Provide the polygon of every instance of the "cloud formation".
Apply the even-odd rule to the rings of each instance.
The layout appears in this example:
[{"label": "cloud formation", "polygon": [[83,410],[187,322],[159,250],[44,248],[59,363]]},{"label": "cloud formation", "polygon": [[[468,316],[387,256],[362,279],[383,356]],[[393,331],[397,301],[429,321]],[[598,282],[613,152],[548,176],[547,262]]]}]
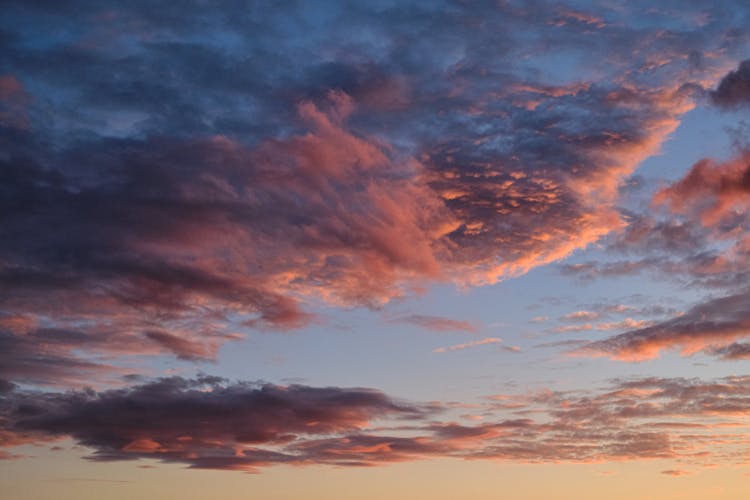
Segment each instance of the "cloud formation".
[{"label": "cloud formation", "polygon": [[638,361],[656,358],[663,350],[678,349],[684,356],[701,352],[727,360],[743,358],[743,344],[734,342],[750,336],[750,311],[746,306],[748,298],[747,281],[750,276],[748,261],[750,242],[748,238],[750,201],[748,165],[750,157],[744,148],[727,161],[703,159],[695,163],[683,177],[656,192],[652,199],[652,206],[666,210],[662,220],[652,217],[636,217],[627,230],[614,239],[610,249],[621,252],[639,253],[645,257],[638,260],[609,263],[588,263],[566,268],[564,272],[580,276],[599,277],[614,274],[626,274],[639,270],[655,271],[661,275],[690,286],[715,290],[711,297],[695,305],[681,315],[605,339],[592,342],[574,352],[580,354],[599,355],[621,360]]},{"label": "cloud formation", "polygon": [[750,343],[740,343],[736,342],[730,344],[711,348],[707,350],[710,354],[719,356],[723,359],[733,361],[750,359]]},{"label": "cloud formation", "polygon": [[[30,392],[11,387],[4,388],[0,398],[0,444],[5,448],[69,437],[92,451],[88,458],[95,461],[151,459],[198,468],[255,471],[275,464],[361,466],[443,457],[539,462],[598,462],[604,460],[679,459],[681,464],[698,465],[712,461],[733,464],[743,463],[749,389],[747,377],[730,377],[707,382],[687,379],[647,378],[615,381],[605,390],[582,392],[544,392],[536,394],[493,396],[480,405],[485,422],[469,425],[445,419],[448,406],[399,401],[373,389],[264,385],[228,382],[219,378],[204,376],[197,379],[168,378],[120,390],[50,393]],[[390,425],[373,426],[376,420]]]},{"label": "cloud formation", "polygon": [[702,225],[709,227],[725,224],[731,224],[738,214],[745,213],[750,206],[750,153],[744,151],[727,162],[717,162],[710,159],[704,159],[696,163],[682,179],[655,194],[654,203],[667,205],[673,213],[688,215],[700,221]]},{"label": "cloud formation", "polygon": [[711,100],[715,105],[725,109],[732,109],[750,104],[750,60],[745,60],[740,63],[737,69],[730,72],[721,79],[717,88],[710,93]]},{"label": "cloud formation", "polygon": [[488,337],[483,339],[482,339],[465,343],[458,344],[446,347],[442,347],[434,349],[433,352],[439,353],[450,352],[461,350],[473,347],[491,344],[498,344],[502,342],[502,339],[493,337]]},{"label": "cloud formation", "polygon": [[407,323],[416,325],[426,329],[440,332],[447,331],[464,331],[473,333],[477,331],[477,327],[469,321],[457,320],[440,316],[422,315],[413,314],[392,319],[390,322]]},{"label": "cloud formation", "polygon": [[256,448],[280,446],[302,437],[357,431],[374,418],[390,415],[401,418],[414,418],[426,411],[418,407],[398,404],[379,392],[365,389],[315,388],[301,386],[284,387],[268,385],[230,384],[213,376],[193,380],[170,378],[131,388],[101,392],[27,394],[10,392],[3,400],[3,421],[12,423],[3,429],[11,438],[5,445],[68,434],[81,444],[94,449],[93,460],[102,461],[154,457],[165,461],[185,463],[201,468],[253,469],[262,465],[302,460],[283,452]]},{"label": "cloud formation", "polygon": [[629,331],[603,340],[592,342],[576,351],[578,353],[609,356],[614,359],[636,361],[656,358],[662,350],[679,348],[684,355],[690,355],[702,351],[710,353],[720,352],[735,340],[750,336],[750,308],[748,304],[750,294],[746,291],[741,293],[707,301],[696,305],[680,316],[642,328]]},{"label": "cloud formation", "polygon": [[[0,190],[0,313],[26,316],[59,332],[81,323],[130,338],[145,338],[150,349],[188,360],[212,359],[221,345],[245,328],[292,329],[316,322],[308,304],[379,306],[437,281],[472,286],[495,283],[568,256],[626,224],[616,206],[619,184],[672,133],[726,56],[700,59],[700,54],[718,50],[732,26],[722,8],[712,7],[715,23],[678,26],[667,37],[660,29],[636,29],[607,19],[614,12],[565,8],[556,4],[534,10],[516,4],[352,6],[346,2],[320,6],[328,16],[301,16],[290,3],[264,9],[229,7],[219,13],[197,2],[188,10],[162,5],[160,13],[139,2],[112,2],[100,6],[74,1],[59,5],[10,2],[2,26],[5,45],[0,83],[0,121],[5,139]],[[571,76],[544,57],[549,46],[587,57],[571,61]],[[103,350],[97,342],[77,345],[76,352]],[[594,68],[585,61],[606,57],[608,65]],[[51,38],[49,24],[62,27]]]}]

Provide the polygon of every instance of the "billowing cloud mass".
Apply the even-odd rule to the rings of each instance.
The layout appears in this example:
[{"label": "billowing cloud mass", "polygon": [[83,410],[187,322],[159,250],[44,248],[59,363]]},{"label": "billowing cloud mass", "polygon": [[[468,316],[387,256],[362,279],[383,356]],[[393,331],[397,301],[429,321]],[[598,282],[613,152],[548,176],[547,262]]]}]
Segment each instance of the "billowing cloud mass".
[{"label": "billowing cloud mass", "polygon": [[[131,388],[97,392],[38,393],[6,387],[0,397],[0,445],[6,448],[69,437],[92,452],[88,458],[97,461],[148,459],[185,464],[191,467],[251,471],[275,464],[361,466],[442,457],[503,460],[523,462],[590,462],[652,458],[679,458],[684,465],[700,465],[717,461],[729,464],[743,464],[750,382],[745,376],[711,381],[653,378],[617,381],[605,390],[587,393],[555,392],[521,395],[493,395],[482,404],[485,423],[469,425],[436,418],[445,417],[446,407],[395,401],[377,390],[231,383],[218,378],[205,376],[198,379],[167,378]],[[389,425],[373,426],[376,419]]]},{"label": "billowing cloud mass", "polygon": [[[74,352],[126,351],[127,340],[144,339],[145,353],[133,344],[130,354],[172,354],[187,360],[214,359],[221,345],[246,328],[291,329],[316,321],[309,304],[379,306],[437,281],[469,286],[494,283],[570,255],[626,224],[616,207],[618,185],[666,139],[730,55],[725,48],[731,28],[718,8],[711,24],[675,26],[668,36],[660,29],[636,29],[606,19],[615,12],[589,13],[556,5],[533,9],[511,3],[357,6],[344,3],[325,6],[331,17],[305,16],[292,5],[214,10],[198,2],[189,9],[119,1],[100,6],[74,1],[59,5],[7,2],[4,16],[0,109],[3,143],[0,192],[0,314],[24,316],[48,332],[78,332],[75,350],[62,339],[46,355],[76,372]],[[549,45],[586,58],[571,57],[568,71],[554,77],[544,53]],[[1,331],[8,344],[31,346],[13,330]],[[9,376],[32,380],[16,369]],[[50,22],[59,36],[46,36]],[[606,57],[606,67],[588,63]]]}]

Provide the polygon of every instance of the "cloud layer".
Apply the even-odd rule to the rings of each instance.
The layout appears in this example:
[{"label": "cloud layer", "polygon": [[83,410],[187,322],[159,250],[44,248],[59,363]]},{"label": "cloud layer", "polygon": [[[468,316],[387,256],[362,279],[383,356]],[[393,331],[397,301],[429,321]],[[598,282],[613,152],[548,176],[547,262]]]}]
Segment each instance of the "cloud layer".
[{"label": "cloud layer", "polygon": [[482,424],[464,424],[447,418],[450,405],[401,402],[373,389],[243,384],[205,376],[198,379],[168,378],[129,388],[99,392],[38,393],[5,386],[0,401],[0,444],[6,448],[69,437],[91,450],[91,461],[151,459],[201,468],[252,471],[274,464],[360,466],[443,457],[539,462],[596,462],[607,460],[676,459],[684,465],[699,466],[711,463],[746,465],[746,415],[750,393],[747,376],[708,381],[650,378],[615,381],[610,387],[599,391],[493,395],[474,407],[481,411]]}]

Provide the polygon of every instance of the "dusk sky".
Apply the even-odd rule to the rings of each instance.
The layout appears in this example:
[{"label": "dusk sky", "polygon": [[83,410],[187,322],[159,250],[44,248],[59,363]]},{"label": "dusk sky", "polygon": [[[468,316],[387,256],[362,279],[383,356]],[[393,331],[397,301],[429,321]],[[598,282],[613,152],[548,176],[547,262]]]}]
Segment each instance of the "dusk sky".
[{"label": "dusk sky", "polygon": [[256,499],[362,500],[748,499],[750,483],[750,5],[746,0],[582,1],[459,0],[239,1],[4,0],[0,8],[0,497],[7,500]]}]

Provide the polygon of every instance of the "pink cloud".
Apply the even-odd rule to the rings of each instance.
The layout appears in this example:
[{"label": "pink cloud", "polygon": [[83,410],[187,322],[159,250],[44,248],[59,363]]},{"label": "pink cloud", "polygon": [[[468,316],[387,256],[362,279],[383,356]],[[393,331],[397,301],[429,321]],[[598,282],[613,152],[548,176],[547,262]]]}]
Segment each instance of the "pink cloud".
[{"label": "pink cloud", "polygon": [[502,339],[491,337],[478,340],[446,347],[442,347],[434,349],[433,352],[440,353],[451,352],[465,349],[484,345],[501,343]]},{"label": "pink cloud", "polygon": [[407,315],[389,320],[390,322],[411,323],[426,329],[440,332],[447,331],[464,331],[472,333],[477,332],[477,327],[472,323],[468,321],[458,320],[439,316],[423,315]]},{"label": "pink cloud", "polygon": [[707,301],[695,306],[680,316],[648,326],[636,329],[602,340],[589,343],[575,350],[573,354],[595,356],[604,356],[623,361],[640,361],[657,358],[662,350],[679,349],[683,355],[691,355],[701,351],[712,352],[720,351],[737,339],[750,336],[750,309],[748,309],[748,291]]},{"label": "pink cloud", "polygon": [[708,159],[704,159],[694,165],[682,179],[670,186],[659,191],[654,197],[654,203],[667,205],[674,213],[695,215],[704,226],[714,226],[739,211],[745,212],[750,206],[750,174],[748,174],[748,165],[750,154],[745,152],[726,162],[718,162]]}]

